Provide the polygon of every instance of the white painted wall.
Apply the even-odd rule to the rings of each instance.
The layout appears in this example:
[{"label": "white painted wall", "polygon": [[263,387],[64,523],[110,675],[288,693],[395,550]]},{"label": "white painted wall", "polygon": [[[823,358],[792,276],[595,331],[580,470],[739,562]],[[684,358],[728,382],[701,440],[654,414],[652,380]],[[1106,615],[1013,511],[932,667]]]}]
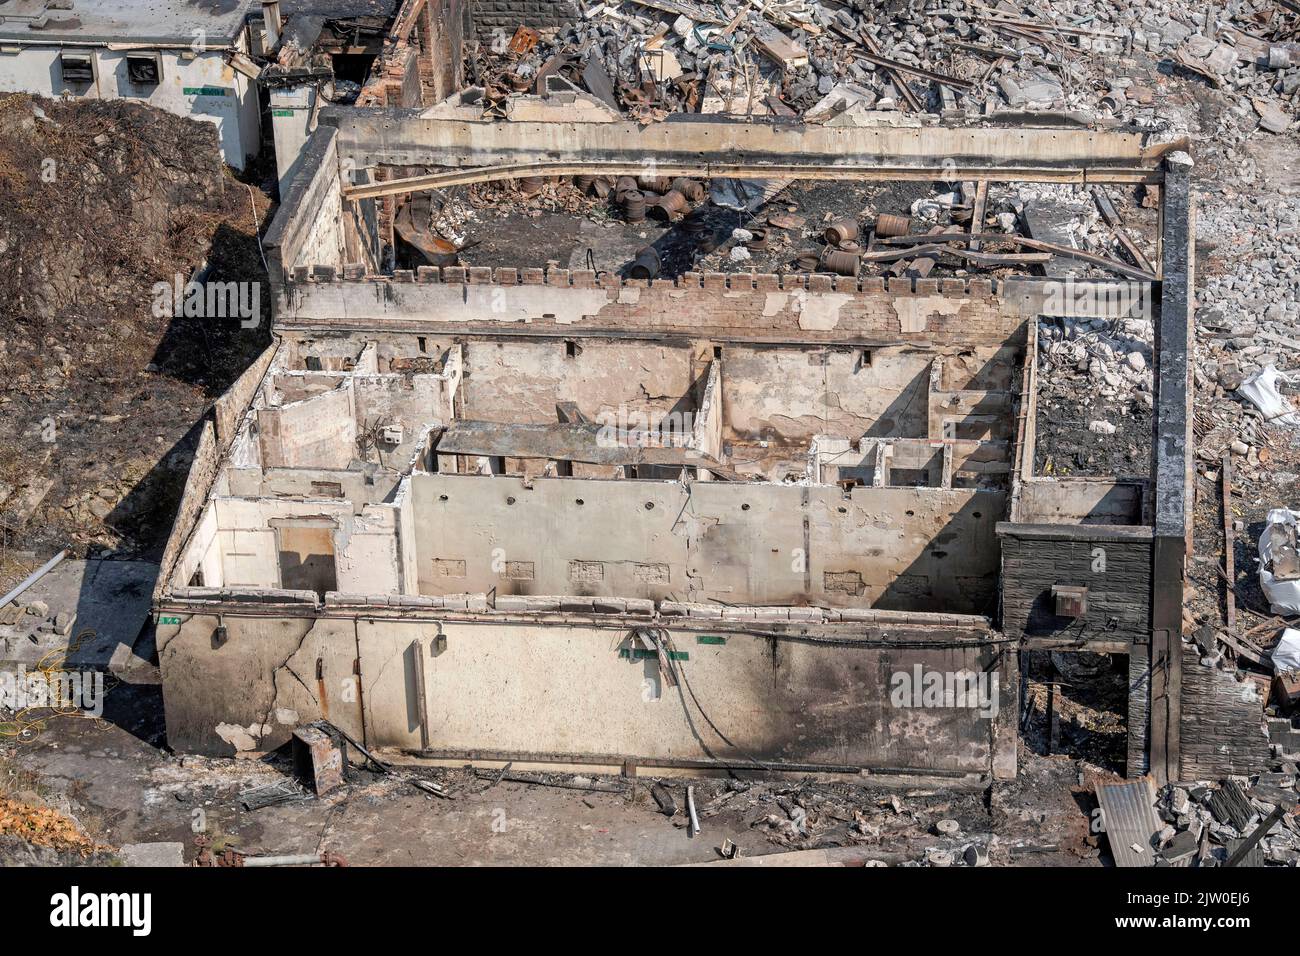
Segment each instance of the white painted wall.
[{"label": "white painted wall", "polygon": [[[213,123],[217,127],[224,161],[239,170],[258,152],[260,137],[260,115],[256,86],[252,80],[228,66],[219,51],[207,51],[191,56],[187,51],[161,50],[162,76],[158,86],[136,86],[127,77],[127,52],[87,46],[26,45],[15,53],[0,53],[0,92],[23,92],[56,98],[66,90],[75,98],[134,100],[175,114]],[[60,51],[92,54],[95,60],[96,80],[93,84],[65,85],[60,65]]]},{"label": "white painted wall", "polygon": [[314,114],[318,92],[315,84],[305,86],[272,89],[269,99],[281,197],[286,194],[289,181],[299,168],[302,151],[310,135],[311,120]]}]

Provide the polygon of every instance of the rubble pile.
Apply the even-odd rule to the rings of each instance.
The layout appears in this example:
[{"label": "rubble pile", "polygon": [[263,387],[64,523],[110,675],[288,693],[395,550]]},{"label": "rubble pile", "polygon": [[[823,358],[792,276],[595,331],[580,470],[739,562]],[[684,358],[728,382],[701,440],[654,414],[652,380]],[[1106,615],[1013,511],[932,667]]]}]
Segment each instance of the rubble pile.
[{"label": "rubble pile", "polygon": [[1223,866],[1259,827],[1268,827],[1256,848],[1248,850],[1246,856],[1234,865],[1246,866],[1272,864],[1294,866],[1300,863],[1300,825],[1292,812],[1298,802],[1295,765],[1283,772],[1263,773],[1249,777],[1232,777],[1216,783],[1204,782],[1170,784],[1159,791],[1156,811],[1163,826],[1152,838],[1157,854],[1157,865],[1190,866]]},{"label": "rubble pile", "polygon": [[[1214,245],[1225,266],[1220,274],[1208,276],[1198,293],[1196,386],[1208,400],[1198,416],[1198,455],[1211,469],[1226,453],[1238,457],[1237,482],[1250,482],[1257,477],[1262,455],[1266,464],[1274,447],[1288,444],[1295,427],[1268,419],[1262,410],[1241,393],[1242,387],[1268,368],[1295,369],[1300,351],[1300,194],[1275,196],[1266,203],[1240,195],[1234,203],[1204,207],[1198,223],[1198,236]],[[1291,383],[1280,378],[1273,387],[1289,391]]]},{"label": "rubble pile", "polygon": [[[1004,841],[990,831],[989,819],[976,794],[963,796],[918,789],[902,794],[846,785],[804,781],[788,784],[731,779],[725,782],[700,781],[691,788],[696,818],[704,828],[718,814],[737,816],[769,843],[787,850],[857,847],[876,851],[880,862],[906,866],[982,866],[1006,856]],[[652,784],[650,795],[659,811],[683,828],[690,826],[690,815],[683,787],[667,780]]]},{"label": "rubble pile", "polygon": [[993,6],[971,0],[879,6],[860,0],[848,2],[694,3],[633,0],[592,4],[579,22],[541,33],[523,24],[512,39],[470,52],[467,76],[503,97],[522,92],[544,92],[548,75],[567,78],[613,106],[647,122],[680,111],[794,115],[821,122],[844,122],[840,114],[870,109],[975,117],[1006,110],[1064,110],[1156,129],[1170,125],[1158,107],[1158,91],[1152,77],[1112,74],[1114,57],[1140,53],[1200,78],[1233,97],[1260,127],[1279,134],[1290,128],[1300,82],[1300,46],[1291,41],[1295,16],[1269,2],[1233,3],[1211,11],[1182,10],[1160,0],[1119,4],[1086,0],[1033,7],[1002,0]]},{"label": "rubble pile", "polygon": [[1151,318],[1140,315],[1128,315],[1114,319],[1057,317],[1042,319],[1038,329],[1039,388],[1038,392],[1039,440],[1035,447],[1038,473],[1060,475],[1107,475],[1140,477],[1148,466],[1154,399],[1152,361],[1153,328]]}]

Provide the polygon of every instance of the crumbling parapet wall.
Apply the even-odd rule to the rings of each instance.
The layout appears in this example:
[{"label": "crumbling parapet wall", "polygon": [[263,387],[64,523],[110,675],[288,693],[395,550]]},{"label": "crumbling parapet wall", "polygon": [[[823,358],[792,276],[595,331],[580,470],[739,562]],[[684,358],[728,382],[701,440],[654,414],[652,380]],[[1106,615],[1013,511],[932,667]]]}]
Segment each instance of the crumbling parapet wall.
[{"label": "crumbling parapet wall", "polygon": [[854,278],[816,274],[789,275],[688,273],[676,280],[635,280],[588,270],[565,270],[428,267],[387,277],[367,277],[359,266],[343,269],[328,261],[318,266],[297,266],[278,303],[277,328],[281,331],[316,329],[403,330],[444,328],[453,324],[466,330],[551,334],[609,332],[805,342],[849,341],[888,344],[911,339],[975,345],[1022,341],[1025,313],[996,295],[991,280]]},{"label": "crumbling parapet wall", "polygon": [[466,31],[468,0],[403,0],[355,105],[359,107],[416,107],[439,102],[459,90],[463,84],[463,47]]},{"label": "crumbling parapet wall", "polygon": [[650,167],[659,175],[870,179],[1042,181],[1074,182],[1160,182],[1160,158],[1186,142],[1158,142],[1148,134],[1072,128],[1026,129],[1022,125],[959,127],[923,121],[909,126],[818,126],[765,118],[671,115],[666,121],[642,125],[630,120],[577,122],[561,108],[555,122],[536,116],[526,121],[493,121],[492,117],[451,118],[409,109],[365,110],[333,108],[322,111],[320,123],[338,128],[341,154],[357,169],[438,164],[449,170],[473,171],[471,181],[522,175],[577,175],[563,170],[589,166],[596,175],[645,174]]},{"label": "crumbling parapet wall", "polygon": [[158,600],[171,586],[173,573],[193,534],[220,472],[222,463],[238,432],[239,426],[263,381],[277,353],[277,346],[268,346],[213,405],[212,420],[202,423],[199,441],[177,512],[174,529],[165,546],[153,598]]},{"label": "crumbling parapet wall", "polygon": [[1199,649],[1185,643],[1183,649],[1181,735],[1181,777],[1185,780],[1219,780],[1230,774],[1252,774],[1268,764],[1270,756],[1269,740],[1262,721],[1263,700],[1257,682],[1248,678],[1239,679],[1236,673],[1200,663]]},{"label": "crumbling parapet wall", "polygon": [[318,129],[307,143],[272,223],[263,241],[263,249],[275,298],[280,298],[286,268],[301,261],[332,263],[340,267],[345,259],[344,215],[337,136],[329,129]]}]

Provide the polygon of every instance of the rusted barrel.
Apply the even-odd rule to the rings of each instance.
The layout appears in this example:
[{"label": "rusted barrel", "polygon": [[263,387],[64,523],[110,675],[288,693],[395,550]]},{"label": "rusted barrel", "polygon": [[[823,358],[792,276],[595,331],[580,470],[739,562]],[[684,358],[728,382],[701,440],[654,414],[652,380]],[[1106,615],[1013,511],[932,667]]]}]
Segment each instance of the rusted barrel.
[{"label": "rusted barrel", "polygon": [[574,177],[574,183],[577,188],[585,194],[589,194],[596,179],[595,175],[579,175]]},{"label": "rusted barrel", "polygon": [[835,221],[828,225],[823,234],[823,238],[829,245],[836,246],[854,239],[859,235],[859,227],[856,219],[846,218]]},{"label": "rusted barrel", "polygon": [[631,190],[622,194],[622,199],[626,221],[635,223],[644,221],[646,217],[646,200],[644,194],[638,190]]},{"label": "rusted barrel", "polygon": [[653,191],[661,194],[672,188],[672,181],[669,177],[641,176],[638,179],[638,186],[644,191]]},{"label": "rusted barrel", "polygon": [[685,233],[692,235],[699,235],[709,230],[709,225],[705,218],[694,213],[689,215],[681,222],[680,227]]},{"label": "rusted barrel", "polygon": [[633,177],[626,176],[618,178],[615,188],[616,198],[621,201],[623,195],[628,192],[637,191],[638,187],[636,180]]},{"label": "rusted barrel", "polygon": [[655,278],[661,270],[661,260],[656,250],[651,246],[647,246],[638,251],[637,256],[628,270],[629,277],[633,279],[642,279],[646,280]]},{"label": "rusted barrel", "polygon": [[672,189],[680,193],[689,201],[693,203],[702,201],[707,193],[707,189],[700,181],[679,176],[672,181]]},{"label": "rusted barrel", "polygon": [[686,197],[676,190],[672,189],[665,193],[648,211],[655,218],[671,222],[676,222],[685,216],[690,210]]},{"label": "rusted barrel", "polygon": [[541,191],[545,181],[543,177],[534,177],[524,177],[519,180],[519,186],[521,193],[526,196],[532,196]]},{"label": "rusted barrel", "polygon": [[895,237],[908,235],[911,230],[911,221],[909,217],[898,216],[889,214],[881,214],[877,217],[875,229],[876,235],[883,237]]},{"label": "rusted barrel", "polygon": [[848,252],[827,246],[821,257],[821,264],[822,268],[840,275],[849,276],[857,276],[861,265],[861,260],[856,252]]}]

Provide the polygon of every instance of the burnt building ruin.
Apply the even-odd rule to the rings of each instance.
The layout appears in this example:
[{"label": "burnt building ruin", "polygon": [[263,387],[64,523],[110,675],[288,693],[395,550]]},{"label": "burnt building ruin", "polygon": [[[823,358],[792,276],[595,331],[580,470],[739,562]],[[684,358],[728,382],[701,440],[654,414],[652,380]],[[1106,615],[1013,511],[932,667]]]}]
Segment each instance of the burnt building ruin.
[{"label": "burnt building ruin", "polygon": [[[279,748],[299,725],[324,717],[366,746],[411,759],[699,773],[720,768],[972,782],[1015,775],[1021,654],[1044,649],[1129,656],[1129,772],[1166,780],[1222,774],[1259,757],[1239,686],[1184,647],[1181,606],[1190,517],[1189,331],[1192,233],[1187,145],[1122,130],[925,123],[818,126],[774,118],[681,115],[648,126],[626,121],[591,95],[557,85],[546,94],[519,96],[507,117],[489,115],[471,90],[428,110],[325,110],[266,243],[275,294],[275,344],[220,402],[205,429],[154,600],[170,744],[211,755]],[[1147,184],[1160,190],[1160,251],[1157,278],[949,277],[693,272],[635,278],[624,255],[607,264],[556,260],[547,238],[511,265],[421,265],[393,261],[409,197],[454,185],[530,179],[652,176],[707,181],[911,182],[1026,183]],[[1144,474],[1062,477],[1036,467],[1038,334],[1043,317],[1109,318],[1138,304],[1156,329],[1150,468]],[[979,705],[911,707],[899,686],[930,674],[969,674],[984,690]]]}]

